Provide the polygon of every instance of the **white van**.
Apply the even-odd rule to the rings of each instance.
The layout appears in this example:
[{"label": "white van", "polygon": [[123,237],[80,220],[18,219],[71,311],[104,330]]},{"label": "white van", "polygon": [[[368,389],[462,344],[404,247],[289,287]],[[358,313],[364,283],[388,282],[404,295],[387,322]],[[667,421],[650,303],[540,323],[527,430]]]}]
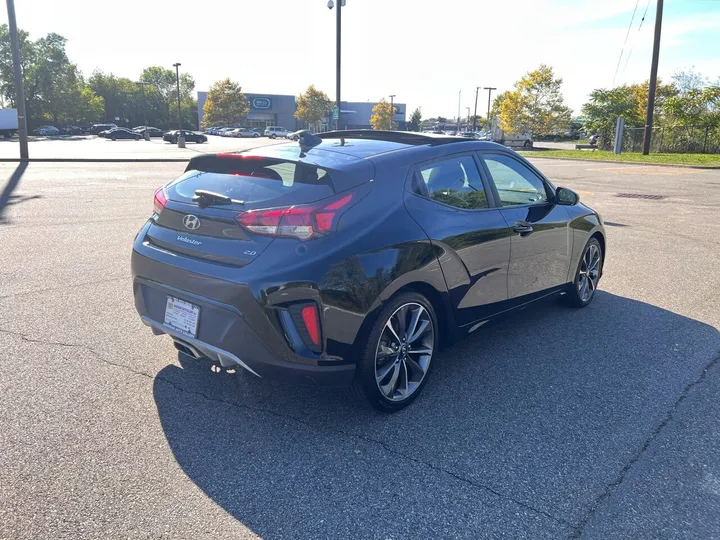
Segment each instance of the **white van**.
[{"label": "white van", "polygon": [[289,130],[283,127],[275,126],[270,126],[265,129],[264,135],[272,139],[279,137],[286,137],[290,132]]},{"label": "white van", "polygon": [[532,132],[530,131],[523,131],[516,133],[506,133],[501,129],[499,127],[499,123],[496,117],[493,122],[491,133],[492,135],[492,141],[511,147],[511,146],[529,148],[533,147]]}]

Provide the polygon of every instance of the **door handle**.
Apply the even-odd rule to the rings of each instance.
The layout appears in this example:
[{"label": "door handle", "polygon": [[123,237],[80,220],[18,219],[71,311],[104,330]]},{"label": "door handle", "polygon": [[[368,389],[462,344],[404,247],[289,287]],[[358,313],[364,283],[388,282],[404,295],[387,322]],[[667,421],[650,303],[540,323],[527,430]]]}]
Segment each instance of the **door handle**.
[{"label": "door handle", "polygon": [[517,221],[515,226],[513,228],[514,231],[522,235],[526,235],[533,232],[533,227],[529,223],[522,221]]}]

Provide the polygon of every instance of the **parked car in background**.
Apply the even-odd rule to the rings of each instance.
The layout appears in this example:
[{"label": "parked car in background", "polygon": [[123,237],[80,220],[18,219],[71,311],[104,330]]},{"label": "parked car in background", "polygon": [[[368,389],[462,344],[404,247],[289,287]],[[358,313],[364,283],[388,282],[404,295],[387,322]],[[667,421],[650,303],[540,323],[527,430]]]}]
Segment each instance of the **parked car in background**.
[{"label": "parked car in background", "polygon": [[259,127],[254,127],[256,128],[251,128],[252,131],[257,132],[259,136],[264,136],[265,128]]},{"label": "parked car in background", "polygon": [[[201,143],[207,142],[207,138],[205,134],[195,132],[187,130],[183,130],[182,132],[186,142]],[[178,138],[179,130],[175,130],[167,132],[163,136],[163,141],[170,142],[175,144],[178,142]]]},{"label": "parked car in background", "polygon": [[60,132],[61,134],[70,135],[79,135],[83,133],[83,128],[79,126],[73,125],[69,125],[71,126],[64,126],[60,128]]},{"label": "parked car in background", "polygon": [[132,129],[132,131],[140,134],[144,136],[146,130],[150,137],[163,137],[164,132],[158,128],[150,126],[146,127],[147,126],[140,126]]},{"label": "parked car in background", "polygon": [[231,137],[242,138],[256,138],[260,136],[258,133],[248,128],[237,128],[231,132]]},{"label": "parked car in background", "polygon": [[121,140],[140,140],[144,137],[139,133],[134,132],[127,128],[121,127],[117,127],[103,133],[105,138],[112,141]]},{"label": "parked car in background", "polygon": [[107,124],[95,124],[91,126],[89,132],[94,135],[98,135],[102,132],[118,127],[115,123],[109,123]]},{"label": "parked car in background", "polygon": [[[601,218],[570,189],[554,186],[537,168],[515,152],[497,144],[460,138],[391,131],[347,131],[305,136],[302,152],[290,141],[235,154],[201,155],[191,159],[184,174],[155,191],[154,210],[135,238],[131,260],[135,306],[143,322],[156,334],[169,334],[180,352],[195,358],[209,358],[227,368],[244,369],[256,376],[329,386],[351,385],[364,401],[383,411],[398,411],[412,402],[427,384],[440,344],[449,344],[475,331],[495,317],[552,295],[561,295],[571,307],[585,307],[593,301],[605,260],[605,233]],[[446,377],[435,396],[454,392]],[[584,314],[584,324],[592,327],[593,314]]]},{"label": "parked car in background", "polygon": [[221,128],[218,132],[218,135],[225,137],[227,137],[229,132],[237,128],[229,127],[223,127],[225,128]]},{"label": "parked car in background", "polygon": [[297,141],[302,134],[304,133],[313,134],[312,130],[302,129],[297,131],[289,133],[286,137],[288,139],[292,140]]},{"label": "parked car in background", "polygon": [[265,129],[264,134],[272,139],[279,137],[285,138],[290,132],[289,130],[283,127],[276,126],[272,126]]},{"label": "parked car in background", "polygon": [[237,135],[240,131],[243,128],[234,128],[230,130],[228,130],[225,134],[225,136],[230,137],[235,137],[239,136]]},{"label": "parked car in background", "polygon": [[57,127],[51,126],[40,126],[32,131],[34,135],[49,136],[55,136],[60,135],[60,131]]}]

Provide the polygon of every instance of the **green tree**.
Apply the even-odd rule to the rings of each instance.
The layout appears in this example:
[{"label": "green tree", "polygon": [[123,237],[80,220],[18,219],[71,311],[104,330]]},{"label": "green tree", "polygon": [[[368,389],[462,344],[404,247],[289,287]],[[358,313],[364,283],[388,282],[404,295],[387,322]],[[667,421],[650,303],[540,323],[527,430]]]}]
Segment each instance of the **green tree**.
[{"label": "green tree", "polygon": [[421,126],[422,119],[422,115],[420,107],[417,107],[411,115],[409,124],[408,126],[410,131],[419,131]]},{"label": "green tree", "polygon": [[295,114],[295,118],[304,121],[310,126],[318,124],[329,114],[332,109],[332,103],[329,97],[323,92],[315,88],[314,85],[310,85],[304,93],[299,95],[297,99],[297,108]]},{"label": "green tree", "polygon": [[500,128],[511,133],[529,130],[538,135],[544,135],[556,133],[567,129],[571,119],[571,110],[565,105],[561,91],[562,79],[556,78],[551,67],[546,65],[542,65],[537,69],[527,73],[515,85],[514,90],[505,93],[500,101],[499,110]]},{"label": "green tree", "polygon": [[248,100],[242,91],[239,83],[231,81],[228,77],[226,79],[215,82],[210,88],[203,109],[204,113],[202,123],[203,127],[208,127],[217,125],[226,126],[230,126],[239,125],[247,115],[249,108]]},{"label": "green tree", "polygon": [[395,108],[383,98],[373,107],[370,122],[374,130],[389,130],[394,128],[397,124],[392,121],[394,111],[391,109]]},{"label": "green tree", "polygon": [[[144,69],[140,75],[139,82],[145,82],[145,95],[148,120],[148,124],[162,127],[177,127],[177,78],[174,70],[160,66],[152,66]],[[195,85],[193,77],[186,73],[179,73],[182,124],[185,129],[197,127],[197,101],[193,96]],[[143,99],[141,94],[138,99]]]},{"label": "green tree", "polygon": [[[588,102],[583,105],[581,111],[585,119],[584,126],[589,133],[597,133],[601,135],[602,145],[607,148],[611,146],[614,136],[616,123],[619,116],[624,118],[626,127],[631,128],[644,126],[648,97],[649,81],[641,84],[624,85],[609,89],[596,89],[591,92]],[[665,85],[658,81],[655,106],[655,123],[659,126],[665,122],[665,105],[668,100],[677,94],[677,88],[673,85]]]}]

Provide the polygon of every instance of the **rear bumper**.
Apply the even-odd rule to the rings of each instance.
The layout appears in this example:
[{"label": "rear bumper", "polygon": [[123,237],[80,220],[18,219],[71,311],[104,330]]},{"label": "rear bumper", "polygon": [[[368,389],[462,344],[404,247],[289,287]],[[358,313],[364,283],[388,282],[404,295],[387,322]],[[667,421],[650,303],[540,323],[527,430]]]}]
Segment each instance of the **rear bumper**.
[{"label": "rear bumper", "polygon": [[[136,308],[143,322],[150,327],[156,335],[167,334],[178,344],[190,350],[196,356],[206,356],[226,367],[239,366],[259,377],[320,386],[348,386],[355,376],[355,364],[344,361],[308,357],[299,355],[289,346],[280,326],[271,322],[266,311],[257,302],[249,289],[239,284],[193,274],[187,270],[171,266],[144,256],[134,250],[132,259],[134,298]],[[196,337],[187,336],[164,324],[168,295],[193,303],[201,309]],[[221,289],[234,299],[232,305],[206,296]],[[202,287],[198,286],[198,278],[202,283]]]}]

